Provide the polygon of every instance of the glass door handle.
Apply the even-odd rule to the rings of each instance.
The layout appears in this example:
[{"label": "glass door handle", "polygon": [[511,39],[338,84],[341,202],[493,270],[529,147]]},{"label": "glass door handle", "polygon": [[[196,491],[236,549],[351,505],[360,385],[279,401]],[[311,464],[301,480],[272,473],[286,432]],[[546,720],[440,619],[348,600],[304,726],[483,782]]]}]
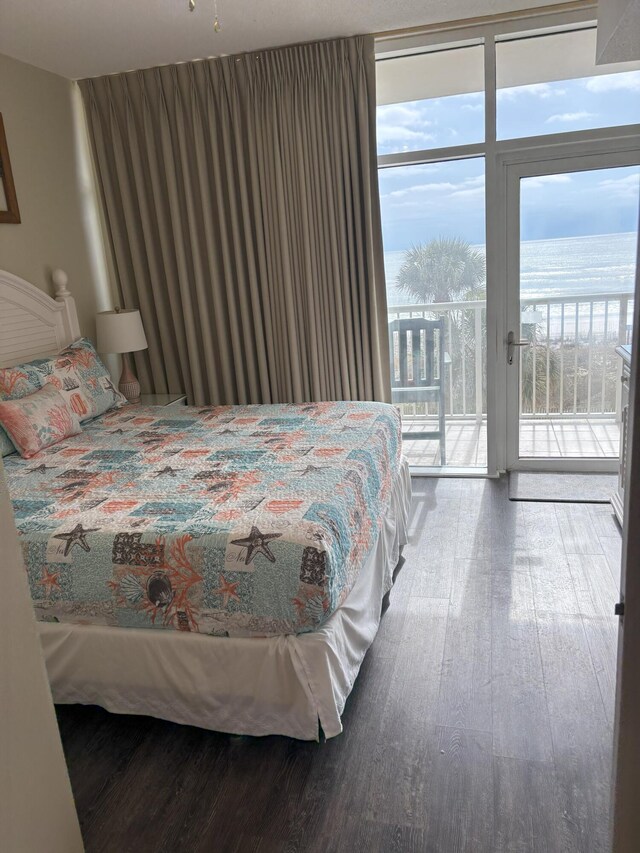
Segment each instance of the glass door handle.
[{"label": "glass door handle", "polygon": [[531,345],[531,341],[527,340],[516,341],[514,331],[509,331],[506,342],[507,346],[507,361],[509,365],[513,365],[513,359],[515,347],[525,347]]}]

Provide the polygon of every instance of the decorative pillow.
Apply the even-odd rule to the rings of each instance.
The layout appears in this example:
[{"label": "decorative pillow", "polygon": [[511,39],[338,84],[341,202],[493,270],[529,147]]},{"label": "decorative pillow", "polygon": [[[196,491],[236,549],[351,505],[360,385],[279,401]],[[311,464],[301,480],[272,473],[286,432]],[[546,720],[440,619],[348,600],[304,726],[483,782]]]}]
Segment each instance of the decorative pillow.
[{"label": "decorative pillow", "polygon": [[80,424],[77,416],[71,409],[61,393],[52,384],[48,383],[33,393],[19,399],[0,402],[0,422],[22,456],[29,459],[41,450],[66,438],[81,432]]},{"label": "decorative pillow", "polygon": [[92,343],[86,338],[82,338],[59,352],[55,359],[55,370],[61,372],[75,370],[80,380],[80,396],[90,400],[91,414],[84,414],[78,410],[82,405],[81,399],[76,400],[77,408],[74,404],[74,391],[70,391],[72,408],[78,413],[81,421],[90,419],[110,410],[127,404],[127,400],[117,389],[114,385],[107,369],[100,359]]},{"label": "decorative pillow", "polygon": [[[109,410],[126,404],[126,398],[114,387],[107,370],[88,339],[83,338],[67,347],[55,356],[36,360],[13,367],[0,369],[0,401],[20,399],[49,383],[61,392],[81,422],[91,419]],[[15,451],[0,426],[0,447],[3,456]]]}]

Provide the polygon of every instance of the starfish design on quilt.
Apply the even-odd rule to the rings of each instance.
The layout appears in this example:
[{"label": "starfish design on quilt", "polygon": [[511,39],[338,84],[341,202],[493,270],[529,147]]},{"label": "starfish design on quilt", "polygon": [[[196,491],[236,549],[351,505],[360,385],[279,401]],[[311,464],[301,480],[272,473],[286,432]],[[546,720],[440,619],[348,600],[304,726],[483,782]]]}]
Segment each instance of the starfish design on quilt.
[{"label": "starfish design on quilt", "polygon": [[85,488],[90,484],[90,480],[77,480],[63,485],[57,488],[57,491],[65,493],[73,492],[77,490],[81,490]]},{"label": "starfish design on quilt", "polygon": [[270,562],[275,563],[276,559],[269,547],[268,543],[272,540],[279,538],[283,535],[279,533],[262,533],[256,526],[252,526],[249,536],[243,539],[231,540],[231,543],[247,549],[247,553],[245,559],[245,565],[249,565],[252,561],[256,554],[263,554]]},{"label": "starfish design on quilt", "polygon": [[78,523],[69,533],[55,534],[52,537],[66,542],[63,556],[67,556],[73,545],[77,544],[88,553],[91,549],[86,540],[86,534],[93,532],[98,532],[98,528],[84,530],[82,523]]},{"label": "starfish design on quilt", "polygon": [[230,582],[226,580],[223,574],[219,574],[219,579],[220,587],[212,592],[215,594],[222,596],[223,607],[226,608],[231,598],[239,601],[240,597],[237,592],[237,587],[240,582]]},{"label": "starfish design on quilt", "polygon": [[315,474],[329,466],[316,466],[312,464],[308,464],[306,468],[301,471],[302,476],[309,474]]},{"label": "starfish design on quilt", "polygon": [[156,478],[161,476],[166,475],[173,477],[175,477],[177,472],[183,469],[175,469],[170,466],[165,466],[164,468],[155,472]]},{"label": "starfish design on quilt", "polygon": [[43,474],[48,470],[53,470],[58,466],[48,466],[43,463],[33,468],[28,469],[29,473],[39,473]]},{"label": "starfish design on quilt", "polygon": [[165,440],[165,436],[155,434],[150,431],[146,431],[146,432],[138,434],[138,438],[142,438],[142,444],[145,446],[150,446],[154,444],[161,443]]},{"label": "starfish design on quilt", "polygon": [[44,566],[42,579],[38,583],[45,588],[47,596],[48,596],[52,593],[54,589],[60,590],[59,573],[50,571]]}]

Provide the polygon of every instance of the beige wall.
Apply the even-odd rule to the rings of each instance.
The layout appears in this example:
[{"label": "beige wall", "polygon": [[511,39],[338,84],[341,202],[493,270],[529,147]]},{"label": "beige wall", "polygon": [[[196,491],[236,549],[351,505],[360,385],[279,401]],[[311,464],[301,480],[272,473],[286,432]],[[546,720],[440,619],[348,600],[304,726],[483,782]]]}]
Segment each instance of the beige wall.
[{"label": "beige wall", "polygon": [[52,295],[49,272],[58,266],[68,272],[70,289],[76,299],[81,331],[93,339],[96,311],[111,307],[107,272],[99,226],[94,185],[87,155],[84,123],[78,120],[79,95],[76,83],[0,54],[0,111],[3,116],[22,224],[0,224],[0,267],[25,279]]},{"label": "beige wall", "polygon": [[2,465],[0,459],[0,572],[2,576],[4,604],[0,621],[0,816],[0,847],[4,853],[79,853],[83,848],[79,827],[40,645],[24,567]]}]

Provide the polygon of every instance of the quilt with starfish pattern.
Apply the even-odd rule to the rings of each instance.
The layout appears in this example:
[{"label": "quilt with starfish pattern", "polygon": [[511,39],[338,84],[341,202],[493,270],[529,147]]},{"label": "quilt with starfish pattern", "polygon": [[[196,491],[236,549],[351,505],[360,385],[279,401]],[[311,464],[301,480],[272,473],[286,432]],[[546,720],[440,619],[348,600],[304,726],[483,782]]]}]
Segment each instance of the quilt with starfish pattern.
[{"label": "quilt with starfish pattern", "polygon": [[183,630],[223,636],[268,636],[313,631],[325,622],[347,596],[376,540],[387,507],[401,455],[401,428],[398,410],[387,404],[333,402],[303,405],[272,405],[198,408],[126,406],[86,424],[83,432],[26,460],[13,455],[4,460],[36,613],[41,620],[128,627]]}]

